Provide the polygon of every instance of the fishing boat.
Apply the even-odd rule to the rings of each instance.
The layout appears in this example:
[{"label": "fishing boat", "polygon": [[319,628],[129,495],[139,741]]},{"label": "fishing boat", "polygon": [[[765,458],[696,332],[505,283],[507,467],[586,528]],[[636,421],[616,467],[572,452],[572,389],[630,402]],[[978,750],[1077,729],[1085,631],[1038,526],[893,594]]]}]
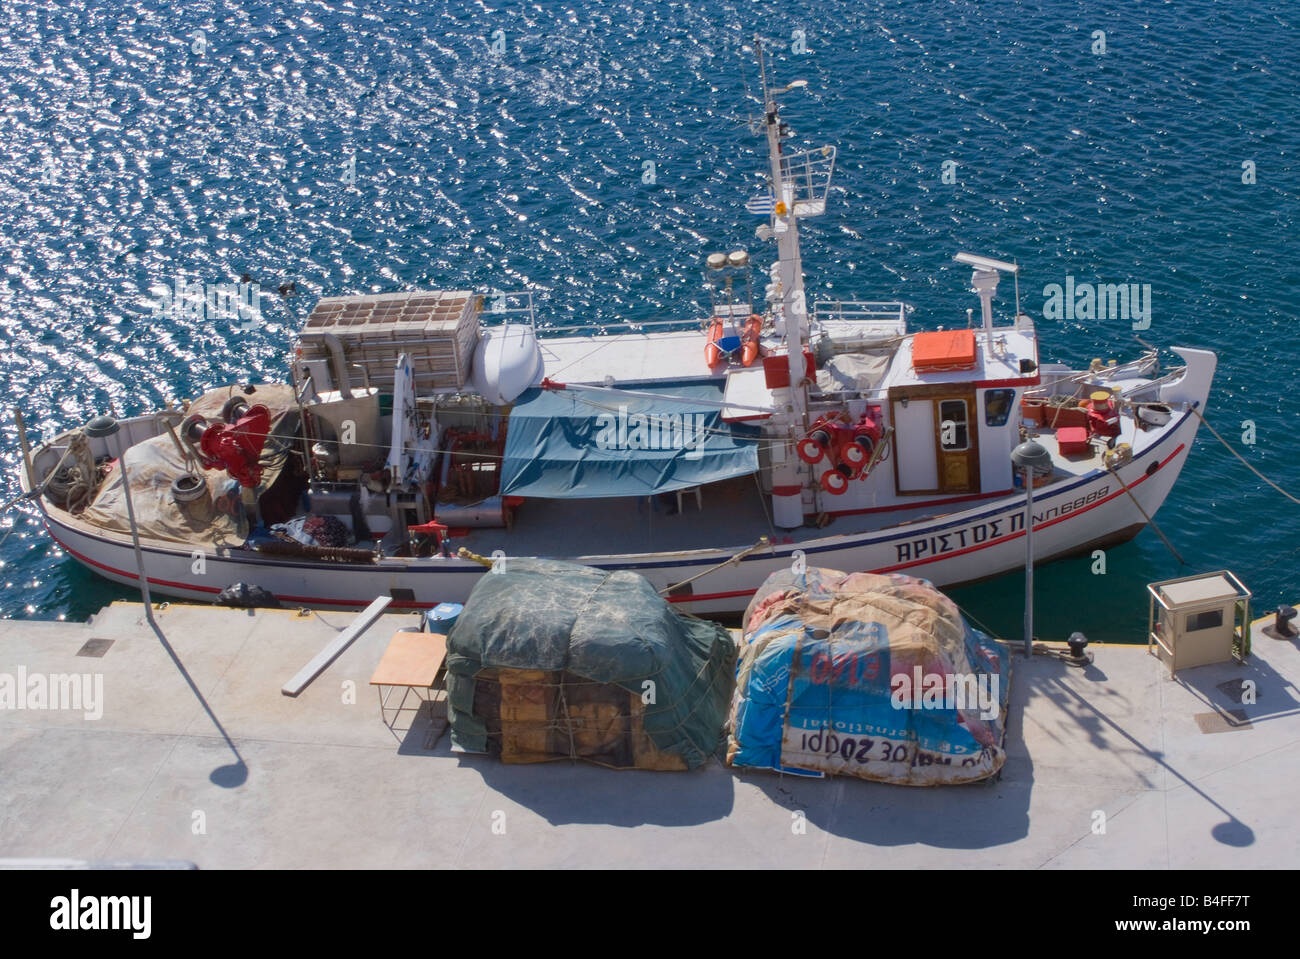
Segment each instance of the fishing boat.
[{"label": "fishing boat", "polygon": [[[770,572],[800,563],[857,571],[904,572],[950,587],[1024,567],[1026,496],[1032,483],[1034,560],[1051,561],[1128,540],[1146,526],[1174,487],[1197,432],[1217,363],[1212,351],[1173,346],[1178,362],[1166,370],[1153,347],[1129,361],[1074,369],[1041,361],[1036,324],[1020,307],[995,317],[998,281],[1020,276],[1018,263],[963,252],[982,320],[914,330],[902,302],[807,300],[800,253],[800,220],[824,213],[837,153],[832,146],[796,150],[780,117],[781,99],[804,85],[770,86],[760,48],[764,110],[755,127],[766,140],[770,192],[746,204],[764,218],[755,235],[773,259],[758,284],[748,250],[712,255],[702,267],[713,298],[709,317],[665,317],[619,328],[539,330],[530,293],[449,290],[329,297],[319,300],[291,344],[289,383],[231,385],[141,416],[97,418],[23,449],[22,487],[67,555],[109,579],[177,597],[211,601],[233,584],[256,585],[286,605],[354,608],[386,595],[396,607],[418,608],[465,600],[478,578],[520,557],[567,559],[599,568],[637,570],[684,610],[706,614],[740,611]],[[1011,451],[1033,437],[1050,453],[1050,467],[1021,473]]]}]

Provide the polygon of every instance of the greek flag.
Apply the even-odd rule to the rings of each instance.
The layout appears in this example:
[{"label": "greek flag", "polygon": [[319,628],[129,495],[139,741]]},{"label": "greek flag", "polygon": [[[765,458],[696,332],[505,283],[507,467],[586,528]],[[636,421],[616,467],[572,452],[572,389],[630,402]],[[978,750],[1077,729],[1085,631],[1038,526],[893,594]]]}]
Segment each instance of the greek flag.
[{"label": "greek flag", "polygon": [[747,211],[752,214],[764,216],[769,215],[775,210],[775,200],[774,196],[768,195],[753,198],[747,201],[745,205]]}]

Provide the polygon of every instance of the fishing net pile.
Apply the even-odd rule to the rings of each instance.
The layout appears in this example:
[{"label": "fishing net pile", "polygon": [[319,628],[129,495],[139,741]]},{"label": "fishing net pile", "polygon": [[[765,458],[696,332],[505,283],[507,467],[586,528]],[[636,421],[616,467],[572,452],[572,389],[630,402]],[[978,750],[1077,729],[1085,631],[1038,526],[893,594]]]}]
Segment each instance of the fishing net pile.
[{"label": "fishing net pile", "polygon": [[775,573],[760,587],[746,611],[735,693],[730,716],[727,763],[809,775],[835,774],[908,785],[936,785],[974,781],[995,774],[1004,763],[1005,716],[1010,684],[1010,661],[1005,647],[966,623],[955,604],[926,581],[910,577],[811,569]]},{"label": "fishing net pile", "polygon": [[[199,476],[207,486],[206,495],[191,503],[178,503],[172,493],[172,482],[189,472],[186,459],[167,433],[133,444],[124,454],[131,483],[131,498],[140,537],[195,545],[240,546],[250,533],[237,482],[222,470],[199,470]],[[266,405],[272,414],[271,429],[259,460],[262,472],[256,495],[260,497],[273,485],[285,466],[298,424],[298,414],[291,387],[276,384],[258,386],[246,401]],[[120,468],[112,467],[80,518],[102,529],[126,534],[131,528]],[[213,389],[192,402],[187,412],[201,414],[210,421],[219,421],[223,406],[233,395],[243,395],[236,386]]]}]

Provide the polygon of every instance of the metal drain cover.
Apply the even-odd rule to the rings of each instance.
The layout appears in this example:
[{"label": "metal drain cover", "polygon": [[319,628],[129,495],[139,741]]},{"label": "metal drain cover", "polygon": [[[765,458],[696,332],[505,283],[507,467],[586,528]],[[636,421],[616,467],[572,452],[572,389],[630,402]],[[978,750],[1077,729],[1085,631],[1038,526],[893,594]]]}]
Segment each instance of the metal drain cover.
[{"label": "metal drain cover", "polygon": [[1195,714],[1193,717],[1202,733],[1207,734],[1252,729],[1253,726],[1244,710],[1234,709],[1224,712],[1208,712]]},{"label": "metal drain cover", "polygon": [[[1234,679],[1218,684],[1215,688],[1222,692],[1230,700],[1237,703],[1243,702],[1243,694],[1245,686],[1245,682],[1240,679]],[[1261,694],[1257,686],[1253,691],[1255,700],[1261,699]]]},{"label": "metal drain cover", "polygon": [[103,656],[115,641],[114,639],[92,638],[84,643],[76,654],[78,656],[99,658]]}]

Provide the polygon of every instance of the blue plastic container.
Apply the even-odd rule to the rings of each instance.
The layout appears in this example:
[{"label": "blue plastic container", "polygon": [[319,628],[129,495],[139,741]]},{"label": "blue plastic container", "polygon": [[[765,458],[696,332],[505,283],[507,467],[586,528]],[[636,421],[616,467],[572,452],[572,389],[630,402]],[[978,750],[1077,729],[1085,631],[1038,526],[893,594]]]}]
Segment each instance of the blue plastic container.
[{"label": "blue plastic container", "polygon": [[447,635],[454,625],[463,609],[463,604],[453,603],[442,603],[425,613],[428,631]]}]

